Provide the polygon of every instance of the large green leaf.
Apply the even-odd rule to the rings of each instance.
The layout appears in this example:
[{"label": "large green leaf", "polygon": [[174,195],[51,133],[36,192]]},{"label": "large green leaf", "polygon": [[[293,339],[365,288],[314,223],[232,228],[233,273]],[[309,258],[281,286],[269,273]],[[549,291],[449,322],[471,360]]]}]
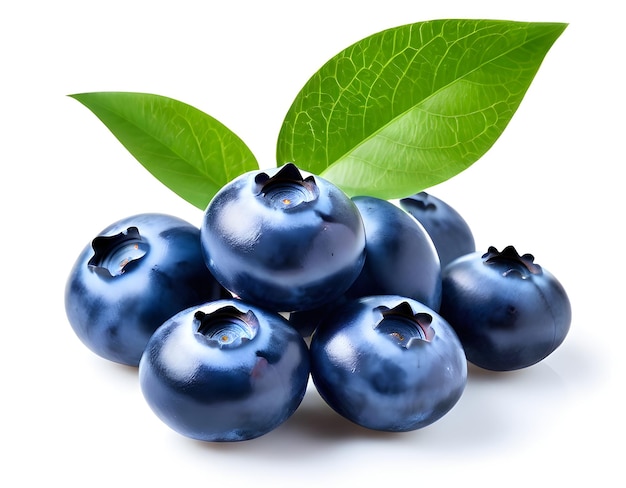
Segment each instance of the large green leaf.
[{"label": "large green leaf", "polygon": [[258,169],[258,164],[253,154],[240,138],[213,117],[185,103],[159,95],[125,92],[96,92],[70,95],[90,109],[145,168],[160,181],[177,194],[200,209],[205,209],[212,196],[225,184],[235,177],[249,170]]},{"label": "large green leaf", "polygon": [[404,197],[444,181],[464,170],[480,158],[495,142],[512,118],[549,49],[567,26],[562,23],[536,23],[490,20],[435,20],[392,28],[363,39],[333,57],[308,81],[296,97],[285,118],[278,138],[277,163],[293,162],[301,168],[328,178],[351,195],[361,194],[389,198]]}]

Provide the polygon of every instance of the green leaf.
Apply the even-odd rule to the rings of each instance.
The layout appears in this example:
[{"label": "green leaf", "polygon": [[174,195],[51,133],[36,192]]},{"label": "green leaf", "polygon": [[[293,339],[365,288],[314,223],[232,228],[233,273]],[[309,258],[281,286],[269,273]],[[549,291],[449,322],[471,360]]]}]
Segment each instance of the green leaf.
[{"label": "green leaf", "polygon": [[495,20],[466,20],[460,19],[422,22],[386,30],[359,41],[330,59],[305,85],[296,97],[283,122],[277,143],[277,160],[279,164],[292,162],[303,169],[327,178],[352,195],[367,195],[389,198],[404,197],[449,179],[474,163],[494,144],[512,118],[549,49],[568,25],[561,23],[533,23]]},{"label": "green leaf", "polygon": [[145,168],[162,183],[194,206],[204,210],[215,193],[225,184],[235,177],[247,171],[258,169],[258,164],[252,153],[242,140],[217,120],[188,104],[169,98],[151,94],[124,92],[96,92],[70,95],[90,109]]}]

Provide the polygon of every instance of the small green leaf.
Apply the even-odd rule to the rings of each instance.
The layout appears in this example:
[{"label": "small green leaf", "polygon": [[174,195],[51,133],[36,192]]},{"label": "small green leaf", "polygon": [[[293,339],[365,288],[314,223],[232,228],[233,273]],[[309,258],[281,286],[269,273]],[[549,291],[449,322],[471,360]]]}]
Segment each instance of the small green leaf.
[{"label": "small green leaf", "polygon": [[204,210],[215,193],[225,184],[235,177],[247,171],[258,169],[258,164],[253,154],[240,138],[218,121],[205,113],[185,103],[159,95],[125,92],[96,92],[70,95],[90,109],[145,168],[162,183],[191,204]]},{"label": "small green leaf", "polygon": [[534,23],[492,20],[466,20],[460,19],[422,22],[385,30],[359,41],[333,57],[307,82],[294,101],[285,118],[278,138],[277,159],[279,164],[293,162],[301,168],[328,178],[351,195],[367,195],[389,198],[404,197],[449,179],[474,163],[494,144],[512,118],[549,49],[568,25],[561,23]]}]

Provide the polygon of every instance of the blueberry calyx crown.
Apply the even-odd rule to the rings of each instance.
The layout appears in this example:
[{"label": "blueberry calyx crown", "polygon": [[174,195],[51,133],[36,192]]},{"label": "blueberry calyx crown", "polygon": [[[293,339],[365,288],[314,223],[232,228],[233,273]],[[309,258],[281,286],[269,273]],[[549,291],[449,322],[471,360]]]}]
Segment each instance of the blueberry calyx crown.
[{"label": "blueberry calyx crown", "polygon": [[433,318],[430,314],[423,312],[419,312],[415,313],[408,302],[404,301],[392,308],[384,306],[375,307],[375,310],[381,314],[381,320],[374,326],[377,331],[385,335],[396,344],[407,349],[418,344],[431,342],[434,337],[435,333],[431,326]]},{"label": "blueberry calyx crown", "polygon": [[422,191],[410,197],[405,198],[400,201],[405,204],[411,205],[425,211],[433,211],[437,209],[437,205],[433,202],[431,200],[428,193]]},{"label": "blueberry calyx crown", "polygon": [[534,262],[534,256],[528,253],[520,255],[512,245],[509,245],[500,252],[494,246],[490,246],[487,252],[482,257],[484,264],[497,266],[503,269],[502,276],[517,276],[526,279],[534,275],[538,275],[542,274],[542,267]]},{"label": "blueberry calyx crown", "polygon": [[264,202],[272,208],[281,209],[288,209],[296,207],[301,204],[313,201],[317,199],[319,195],[319,188],[313,176],[303,177],[299,169],[292,163],[287,163],[274,175],[270,177],[267,173],[263,172],[258,173],[255,178],[255,191],[258,196],[262,197]]},{"label": "blueberry calyx crown", "polygon": [[112,236],[99,236],[93,239],[92,246],[94,253],[87,265],[91,267],[99,274],[107,278],[119,276],[130,270],[148,251],[149,246],[140,234],[138,228],[133,226],[128,228],[126,231]]},{"label": "blueberry calyx crown", "polygon": [[213,347],[226,348],[235,348],[241,346],[255,338],[259,326],[257,316],[250,310],[245,312],[238,309],[234,306],[228,305],[209,313],[199,310],[195,312],[194,317],[198,324],[196,332],[204,337],[209,345]]}]

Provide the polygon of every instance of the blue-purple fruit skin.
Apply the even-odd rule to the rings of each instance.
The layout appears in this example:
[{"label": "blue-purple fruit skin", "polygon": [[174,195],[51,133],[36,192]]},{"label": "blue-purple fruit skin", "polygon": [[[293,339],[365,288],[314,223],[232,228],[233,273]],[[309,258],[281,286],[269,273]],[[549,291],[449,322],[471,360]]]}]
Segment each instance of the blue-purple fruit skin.
[{"label": "blue-purple fruit skin", "polygon": [[[467,364],[463,349],[453,329],[434,311],[417,301],[400,296],[372,296],[351,301],[335,310],[316,330],[311,339],[311,374],[317,390],[328,405],[345,418],[363,427],[379,431],[399,432],[415,430],[431,424],[445,415],[460,399],[467,381]],[[413,316],[424,322],[427,340],[419,338],[408,341],[415,326]],[[410,342],[402,346],[401,341]]]},{"label": "blue-purple fruit skin", "polygon": [[[288,419],[300,404],[306,391],[310,368],[309,350],[303,339],[280,314],[268,311],[233,298],[210,302],[181,312],[164,323],[151,338],[139,365],[139,377],[141,390],[150,408],[167,425],[180,434],[193,439],[210,442],[229,442],[250,440],[270,432]],[[251,323],[256,324],[246,340],[236,339],[246,335]]]},{"label": "blue-purple fruit skin", "polygon": [[465,349],[468,361],[484,369],[496,371],[518,370],[535,364],[547,357],[563,342],[569,330],[572,316],[571,304],[563,286],[548,270],[534,263],[534,257],[529,254],[520,256],[512,245],[500,252],[493,246],[485,253],[476,252],[458,258],[444,269],[441,313],[456,331]]},{"label": "blue-purple fruit skin", "polygon": [[221,284],[243,300],[277,311],[286,312],[316,308],[336,299],[346,291],[361,271],[365,257],[365,231],[358,210],[349,197],[333,184],[319,177],[302,173],[295,165],[287,164],[279,168],[265,171],[250,171],[232,180],[219,191],[207,206],[201,228],[201,239],[207,265]]},{"label": "blue-purple fruit skin", "polygon": [[[195,304],[224,297],[226,293],[206,267],[200,245],[199,228],[178,217],[156,213],[145,213],[124,218],[103,229],[82,251],[75,262],[67,279],[65,291],[65,307],[68,320],[77,336],[91,351],[108,360],[132,366],[137,366],[146,344],[152,334],[163,322],[176,313]],[[121,251],[123,246],[136,246],[144,255],[129,260],[127,252],[137,252],[133,249]],[[130,228],[136,228],[140,237],[131,238]],[[101,251],[95,253],[94,242]]]},{"label": "blue-purple fruit skin", "polygon": [[442,200],[426,192],[420,192],[412,196],[400,199],[399,203],[402,208],[409,213],[421,223],[431,237],[439,255],[442,269],[458,257],[476,251],[474,237],[470,227],[458,211]]},{"label": "blue-purple fruit skin", "polygon": [[364,223],[366,239],[366,256],[362,271],[356,280],[346,293],[347,297],[352,298],[374,295],[399,295],[417,300],[434,310],[438,310],[441,299],[441,270],[439,258],[432,240],[422,225],[402,209],[387,200],[368,196],[359,196],[351,198],[358,208]]}]

